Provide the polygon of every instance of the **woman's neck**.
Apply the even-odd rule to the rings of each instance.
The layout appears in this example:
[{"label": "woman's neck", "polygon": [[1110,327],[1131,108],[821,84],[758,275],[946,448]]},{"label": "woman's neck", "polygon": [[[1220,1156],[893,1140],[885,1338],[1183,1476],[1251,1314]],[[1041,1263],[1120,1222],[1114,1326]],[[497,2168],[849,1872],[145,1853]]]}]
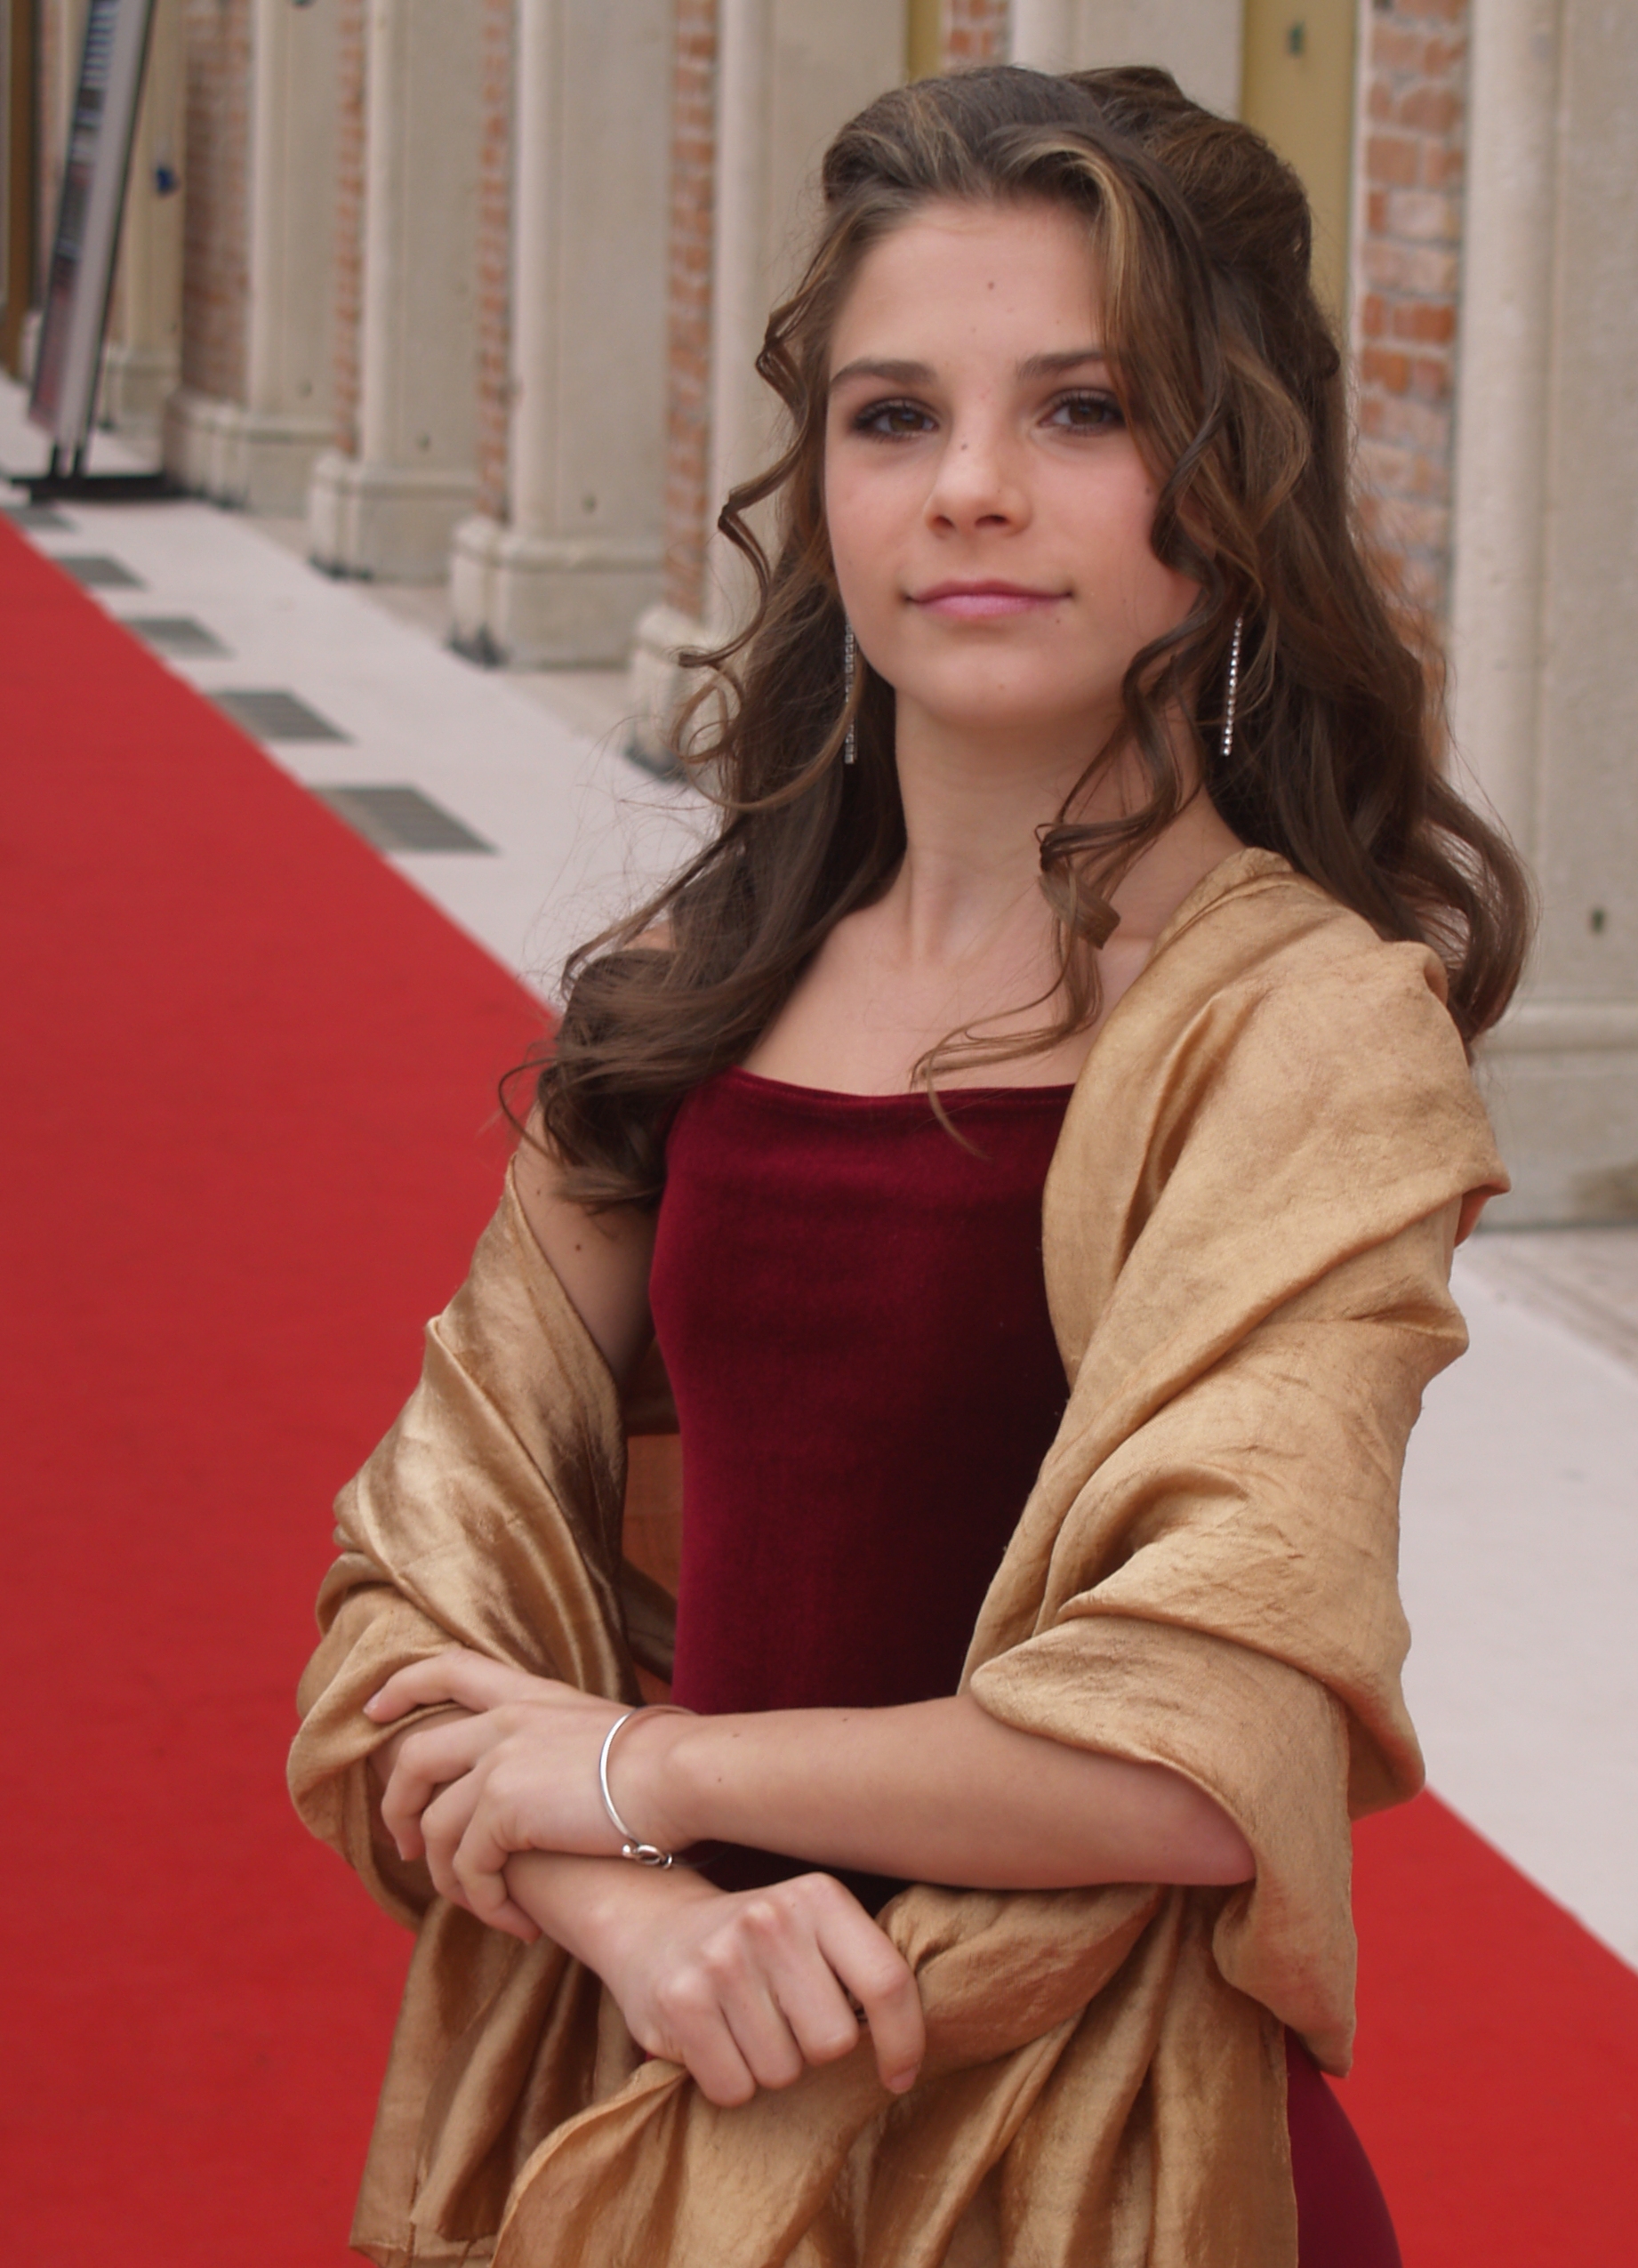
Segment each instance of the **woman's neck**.
[{"label": "woman's neck", "polygon": [[[906,832],[906,854],[879,908],[908,965],[958,964],[1019,926],[1033,934],[1045,916],[1040,891],[1040,835],[1074,792],[1086,767],[1088,738],[1084,721],[1072,732],[1042,732],[995,745],[916,716],[901,725],[897,758]],[[1111,892],[1121,947],[1150,947],[1171,914],[1212,867],[1241,846],[1199,788],[1181,811]],[[1088,824],[1119,819],[1141,808],[1147,796],[1137,759],[1127,750],[1077,800],[1072,816]],[[1188,777],[1192,752],[1179,751]]]},{"label": "woman's neck", "polygon": [[[1049,1026],[1059,1012],[1050,1001],[1060,970],[1058,934],[1040,886],[1039,830],[1054,818],[1084,768],[1086,747],[976,748],[970,739],[923,735],[899,748],[907,840],[905,856],[887,890],[831,932],[771,1027],[746,1058],[747,1068],[798,1084],[870,1093],[903,1090],[921,1059],[955,1032],[972,1028],[996,1041]],[[1100,1022],[1141,972],[1165,922],[1209,871],[1241,846],[1204,795],[1197,793],[1112,891],[1119,925],[1098,955]],[[1076,1077],[1097,1025],[1077,1029],[1016,1062],[952,1067],[940,1083],[1054,1083]],[[1112,767],[1080,808],[1090,817],[1112,817],[1140,806],[1139,785],[1130,767]]]}]

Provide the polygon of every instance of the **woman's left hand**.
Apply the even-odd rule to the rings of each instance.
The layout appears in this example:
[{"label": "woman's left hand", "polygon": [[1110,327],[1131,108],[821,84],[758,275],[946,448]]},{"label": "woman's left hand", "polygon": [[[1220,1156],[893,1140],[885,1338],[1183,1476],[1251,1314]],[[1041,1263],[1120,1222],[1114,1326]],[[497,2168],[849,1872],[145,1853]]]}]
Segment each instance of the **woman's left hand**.
[{"label": "woman's left hand", "polygon": [[532,1849],[598,1856],[617,1854],[622,1845],[600,1802],[598,1764],[601,1744],[622,1708],[550,1678],[536,1677],[460,1647],[398,1670],[365,1706],[375,1724],[389,1725],[414,1709],[455,1702],[470,1713],[411,1733],[399,1748],[381,1802],[382,1819],[404,1859],[425,1857],[437,1890],[493,1926],[533,1938],[536,1926],[508,1896],[503,1870],[511,1854]]}]

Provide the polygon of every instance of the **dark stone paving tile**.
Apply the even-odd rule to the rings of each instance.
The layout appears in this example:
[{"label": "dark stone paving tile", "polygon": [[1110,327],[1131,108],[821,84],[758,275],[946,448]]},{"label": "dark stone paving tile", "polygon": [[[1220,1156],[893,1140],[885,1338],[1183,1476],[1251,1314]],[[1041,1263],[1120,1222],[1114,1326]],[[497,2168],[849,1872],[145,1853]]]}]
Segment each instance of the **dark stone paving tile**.
[{"label": "dark stone paving tile", "polygon": [[147,617],[120,616],[123,626],[165,655],[179,658],[228,658],[231,650],[204,625],[192,617],[171,616]]},{"label": "dark stone paving tile", "polygon": [[286,689],[229,689],[213,690],[211,697],[231,719],[253,737],[269,742],[347,742],[349,736]]},{"label": "dark stone paving tile", "polygon": [[386,852],[458,852],[494,855],[494,848],[453,815],[414,787],[406,785],[327,785],[312,791],[375,848]]},{"label": "dark stone paving tile", "polygon": [[118,559],[108,555],[94,554],[85,555],[52,554],[53,563],[85,588],[100,590],[128,589],[139,591],[147,587],[142,581]]}]

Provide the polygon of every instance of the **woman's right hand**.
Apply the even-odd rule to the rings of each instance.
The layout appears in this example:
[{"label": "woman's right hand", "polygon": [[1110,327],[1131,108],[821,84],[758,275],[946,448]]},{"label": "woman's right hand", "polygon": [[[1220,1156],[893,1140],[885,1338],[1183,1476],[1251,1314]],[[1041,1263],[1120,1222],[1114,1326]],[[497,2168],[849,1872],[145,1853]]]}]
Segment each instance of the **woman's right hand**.
[{"label": "woman's right hand", "polygon": [[650,2054],[684,2066],[710,2101],[725,2108],[743,2104],[761,2087],[783,2088],[810,2066],[838,2061],[854,2050],[867,2024],[882,2084],[896,2094],[912,2086],[925,2052],[925,2029],[917,1981],[902,1954],[849,1892],[831,1876],[810,1872],[761,1890],[727,1894],[689,1872],[648,1871],[616,1860],[523,1854],[506,1868],[510,1894],[557,1941],[588,1962],[615,1997],[635,2040]]}]

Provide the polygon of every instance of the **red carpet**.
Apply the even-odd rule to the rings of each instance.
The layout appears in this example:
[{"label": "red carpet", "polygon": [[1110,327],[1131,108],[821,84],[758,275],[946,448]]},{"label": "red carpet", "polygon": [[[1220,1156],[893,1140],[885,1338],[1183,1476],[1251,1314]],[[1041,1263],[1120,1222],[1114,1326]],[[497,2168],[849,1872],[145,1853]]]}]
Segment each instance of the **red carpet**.
[{"label": "red carpet", "polygon": [[[406,1945],[289,1814],[281,1773],[334,1491],[387,1424],[415,1373],[420,1324],[452,1289],[494,1199],[502,1150],[491,1114],[494,1081],[534,1034],[535,1012],[490,961],[0,522],[0,923],[5,937],[3,1243],[11,1737],[6,1744],[4,2175],[10,2246],[22,2258],[149,2268],[339,2268]],[[1428,1801],[1361,1833],[1360,1906],[1365,1948],[1361,2071],[1344,2090],[1400,2218],[1408,2268],[1614,2268],[1638,2256],[1631,2231],[1638,1981]]]},{"label": "red carpet", "polygon": [[1363,1823],[1356,1833],[1355,1911],[1361,1942],[1359,2044],[1355,2071],[1338,2091],[1375,2163],[1399,2228],[1407,2268],[1630,2268],[1638,2259],[1638,1977],[1430,1795],[1401,1810]]},{"label": "red carpet", "polygon": [[371,1448],[415,1378],[421,1321],[444,1303],[494,1202],[502,1148],[492,1124],[494,1080],[534,1034],[538,1013],[490,960],[0,522],[0,918],[5,942],[4,1226],[7,1684],[15,1699],[3,1812],[7,2246],[21,2259],[159,2268],[339,2268],[408,1942],[294,1822],[281,1781],[335,1489]]}]

